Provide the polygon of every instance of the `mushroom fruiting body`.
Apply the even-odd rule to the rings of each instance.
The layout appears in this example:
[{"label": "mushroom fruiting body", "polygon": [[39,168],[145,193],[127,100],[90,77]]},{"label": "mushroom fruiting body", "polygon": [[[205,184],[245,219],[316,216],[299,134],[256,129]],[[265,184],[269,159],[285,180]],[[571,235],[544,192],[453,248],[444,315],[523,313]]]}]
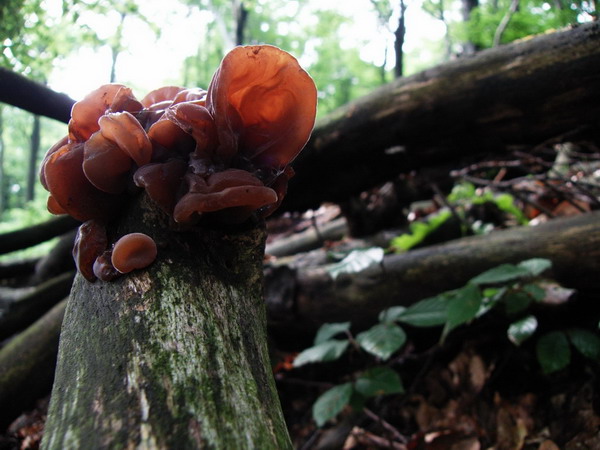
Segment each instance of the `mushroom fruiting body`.
[{"label": "mushroom fruiting body", "polygon": [[112,252],[111,261],[114,268],[121,273],[127,273],[133,270],[146,267],[154,261],[157,255],[157,248],[153,239],[147,235],[142,233],[130,233],[120,238],[115,244]]},{"label": "mushroom fruiting body", "polygon": [[[236,225],[252,216],[266,217],[278,207],[286,193],[287,183],[294,171],[288,166],[306,143],[314,125],[317,97],[315,84],[293,56],[272,45],[237,47],[226,55],[211,81],[208,90],[168,86],[152,91],[139,102],[128,87],[118,84],[103,85],[73,106],[68,135],[49,150],[42,164],[40,179],[49,192],[48,209],[57,214],[67,213],[82,221],[99,220],[110,223],[117,215],[129,196],[143,188],[157,205],[177,222],[190,226],[203,221]],[[83,270],[88,280],[94,278],[94,265],[103,280],[114,276],[105,253],[96,264],[86,256]],[[86,233],[81,233],[79,247],[86,248]],[[129,271],[120,263],[114,267],[122,273]]]}]

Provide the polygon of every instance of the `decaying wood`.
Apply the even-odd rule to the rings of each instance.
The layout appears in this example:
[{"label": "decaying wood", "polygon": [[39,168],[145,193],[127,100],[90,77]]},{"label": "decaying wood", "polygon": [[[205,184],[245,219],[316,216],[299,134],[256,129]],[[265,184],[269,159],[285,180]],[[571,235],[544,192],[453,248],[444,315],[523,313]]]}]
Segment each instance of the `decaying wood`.
[{"label": "decaying wood", "polygon": [[0,102],[6,103],[28,111],[34,114],[44,116],[58,120],[65,123],[69,122],[70,116],[71,108],[75,101],[64,94],[55,92],[44,85],[37,83],[7,69],[0,67]]},{"label": "decaying wood", "polygon": [[49,220],[45,222],[11,232],[0,234],[0,254],[8,253],[14,251],[24,249],[47,241],[52,238],[67,232],[77,227],[81,223],[66,214]]},{"label": "decaying wood", "polygon": [[66,303],[66,299],[57,304],[41,318],[28,328],[13,339],[0,350],[0,415],[0,427],[3,427],[22,412],[32,406],[33,402],[48,392],[51,388],[58,346],[58,342],[62,320]]},{"label": "decaying wood", "polygon": [[30,292],[19,299],[4,304],[2,314],[0,314],[0,341],[24,329],[34,322],[62,299],[66,297],[70,291],[74,276],[74,271],[70,271],[57,276],[37,286]]},{"label": "decaying wood", "polygon": [[75,237],[78,229],[74,229],[62,235],[54,247],[42,258],[38,261],[35,267],[35,272],[30,279],[30,284],[36,285],[60,274],[75,269],[75,263],[72,254]]},{"label": "decaying wood", "polygon": [[49,449],[78,448],[290,448],[291,444],[283,418],[267,353],[265,305],[262,296],[262,265],[265,238],[264,223],[244,230],[228,231],[203,229],[178,233],[170,230],[165,216],[144,196],[113,233],[119,236],[135,230],[153,236],[159,247],[159,256],[151,266],[106,283],[90,283],[77,275],[66,312],[61,337],[56,374],[42,447]]},{"label": "decaying wood", "polygon": [[518,227],[485,235],[464,238],[399,254],[386,255],[381,263],[357,273],[340,275],[334,280],[325,268],[292,269],[285,267],[276,267],[266,281],[266,296],[270,311],[269,322],[273,329],[313,331],[326,322],[350,321],[358,327],[372,324],[381,310],[396,305],[409,305],[423,298],[462,286],[475,275],[503,263],[514,263],[535,257],[548,258],[553,262],[552,277],[568,287],[584,290],[600,288],[600,280],[597,275],[600,271],[600,211],[563,219],[556,219],[534,227]]},{"label": "decaying wood", "polygon": [[16,260],[17,261],[1,262],[0,265],[0,280],[15,279],[26,279],[34,273],[36,266],[39,262],[39,258],[32,258],[34,259]]},{"label": "decaying wood", "polygon": [[301,211],[317,207],[323,201],[341,202],[353,195],[394,178],[397,174],[456,161],[462,156],[504,151],[509,144],[538,144],[563,133],[588,127],[597,137],[600,121],[600,23],[594,22],[570,29],[483,51],[471,57],[462,58],[405,78],[400,78],[341,108],[319,121],[307,146],[293,164],[297,174],[290,182],[290,190],[279,211]]},{"label": "decaying wood", "polygon": [[314,227],[309,228],[299,233],[292,234],[288,237],[277,240],[266,246],[265,254],[273,256],[280,257],[308,251],[319,247],[327,240],[340,240],[348,231],[348,227],[344,218],[338,218],[318,228]]}]

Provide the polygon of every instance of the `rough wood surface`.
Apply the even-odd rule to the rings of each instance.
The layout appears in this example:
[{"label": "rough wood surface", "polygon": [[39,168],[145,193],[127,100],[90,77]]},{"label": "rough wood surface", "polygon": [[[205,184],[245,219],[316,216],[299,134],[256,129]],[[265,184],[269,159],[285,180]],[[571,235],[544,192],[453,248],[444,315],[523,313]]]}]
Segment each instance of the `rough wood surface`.
[{"label": "rough wood surface", "polygon": [[293,164],[297,174],[290,182],[290,190],[279,211],[301,211],[317,207],[323,201],[338,202],[411,170],[458,161],[463,156],[505,151],[507,144],[537,144],[566,132],[586,128],[597,135],[600,123],[600,23],[594,22],[568,30],[545,35],[483,51],[473,56],[459,59],[385,85],[370,94],[344,106],[319,121],[307,146]]},{"label": "rough wood surface", "polygon": [[165,217],[145,201],[138,209],[133,209],[117,231],[119,235],[136,230],[151,235],[159,245],[159,257],[151,267],[128,274],[110,283],[90,283],[80,277],[76,278],[64,320],[55,382],[42,447],[48,449],[79,448],[291,448],[273,379],[266,344],[266,318],[262,290],[262,264],[265,234],[263,225],[239,231],[202,230],[176,233],[168,229]]},{"label": "rough wood surface", "polygon": [[372,324],[381,310],[396,305],[409,305],[423,298],[462,286],[475,275],[503,263],[514,263],[534,257],[549,258],[553,263],[552,276],[565,286],[585,290],[600,290],[600,211],[556,220],[534,227],[519,227],[482,236],[469,237],[404,253],[386,255],[381,263],[357,273],[339,275],[334,281],[325,268],[291,269],[279,266],[267,280],[266,296],[271,314],[269,324],[276,330],[316,330],[322,323],[348,321],[359,327]]}]

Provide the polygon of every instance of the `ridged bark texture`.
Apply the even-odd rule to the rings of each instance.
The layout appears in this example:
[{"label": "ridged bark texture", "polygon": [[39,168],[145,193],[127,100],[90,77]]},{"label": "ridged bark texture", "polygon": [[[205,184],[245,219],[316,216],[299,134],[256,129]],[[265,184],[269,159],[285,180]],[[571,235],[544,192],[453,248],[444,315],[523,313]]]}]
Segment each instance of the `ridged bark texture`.
[{"label": "ridged bark texture", "polygon": [[175,449],[198,448],[291,448],[273,380],[266,347],[266,321],[262,290],[262,263],[265,233],[262,226],[235,232],[208,230],[177,232],[170,231],[165,218],[144,199],[128,215],[128,219],[116,229],[118,235],[133,231],[142,231],[153,237],[159,246],[159,258],[148,269],[133,272],[110,283],[90,283],[80,276],[76,278],[63,325],[55,383],[42,447],[48,449],[83,448],[164,448]]}]

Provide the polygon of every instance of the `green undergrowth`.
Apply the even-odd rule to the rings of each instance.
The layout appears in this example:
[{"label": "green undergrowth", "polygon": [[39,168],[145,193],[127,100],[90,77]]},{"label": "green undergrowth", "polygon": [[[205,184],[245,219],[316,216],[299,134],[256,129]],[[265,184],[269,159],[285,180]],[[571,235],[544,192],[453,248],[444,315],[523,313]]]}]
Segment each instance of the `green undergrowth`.
[{"label": "green undergrowth", "polygon": [[493,310],[507,316],[509,325],[506,329],[506,337],[516,348],[531,339],[536,340],[533,347],[541,375],[546,376],[564,369],[570,364],[573,352],[577,352],[586,358],[600,363],[600,334],[598,328],[570,327],[539,330],[536,305],[568,301],[574,292],[543,276],[551,267],[551,261],[541,258],[534,258],[515,264],[503,264],[481,273],[470,280],[463,286],[417,302],[408,307],[397,306],[381,311],[378,322],[370,328],[355,335],[351,331],[351,322],[324,324],[317,332],[313,345],[300,353],[294,360],[294,367],[300,367],[309,364],[320,364],[340,359],[343,355],[354,352],[365,354],[371,361],[370,368],[344,376],[344,382],[336,385],[324,392],[315,402],[312,409],[313,417],[318,426],[322,426],[348,406],[360,411],[370,398],[383,395],[403,394],[405,390],[395,357],[405,351],[410,338],[409,333],[416,328],[438,328],[440,332],[438,346],[443,346],[451,333],[459,327],[467,327]]}]

